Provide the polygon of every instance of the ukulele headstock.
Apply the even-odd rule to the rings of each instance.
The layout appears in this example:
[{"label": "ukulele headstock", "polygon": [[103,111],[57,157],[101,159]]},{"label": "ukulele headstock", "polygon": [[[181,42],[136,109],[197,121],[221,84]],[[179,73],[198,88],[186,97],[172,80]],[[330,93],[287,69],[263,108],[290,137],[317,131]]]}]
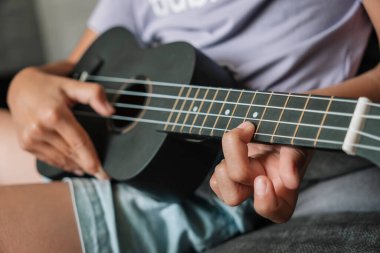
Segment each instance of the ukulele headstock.
[{"label": "ukulele headstock", "polygon": [[356,154],[369,160],[375,164],[380,168],[380,104],[369,103],[369,108],[367,113],[362,116],[364,121],[364,126],[360,132],[360,138],[358,143],[356,146]]}]

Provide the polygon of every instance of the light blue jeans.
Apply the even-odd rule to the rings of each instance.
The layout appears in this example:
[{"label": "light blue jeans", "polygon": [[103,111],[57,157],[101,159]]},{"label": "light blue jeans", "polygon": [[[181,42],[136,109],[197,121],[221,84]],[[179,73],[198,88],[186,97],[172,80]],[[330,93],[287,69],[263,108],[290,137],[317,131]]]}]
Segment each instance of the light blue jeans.
[{"label": "light blue jeans", "polygon": [[140,253],[166,253],[202,251],[239,234],[244,233],[254,228],[254,213],[251,201],[247,201],[238,207],[229,207],[223,204],[212,192],[208,186],[208,180],[199,188],[194,196],[175,203],[168,203],[157,200],[134,188],[122,183],[113,183],[88,179],[67,179],[73,198],[77,222],[82,244],[83,252],[94,253],[127,252]]}]

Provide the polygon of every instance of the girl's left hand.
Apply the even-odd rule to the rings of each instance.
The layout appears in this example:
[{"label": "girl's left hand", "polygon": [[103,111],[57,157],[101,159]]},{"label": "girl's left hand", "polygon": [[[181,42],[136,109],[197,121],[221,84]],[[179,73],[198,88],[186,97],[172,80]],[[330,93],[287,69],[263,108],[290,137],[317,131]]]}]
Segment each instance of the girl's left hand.
[{"label": "girl's left hand", "polygon": [[254,201],[254,207],[257,213],[277,223],[283,223],[290,219],[294,211],[297,200],[300,181],[303,177],[307,165],[311,157],[311,152],[302,149],[279,145],[268,145],[251,143],[255,128],[253,124],[246,122],[235,129],[225,134],[222,142],[225,159],[217,166],[213,175],[210,181],[210,185],[217,196],[227,204],[233,206],[238,205],[253,195]]}]

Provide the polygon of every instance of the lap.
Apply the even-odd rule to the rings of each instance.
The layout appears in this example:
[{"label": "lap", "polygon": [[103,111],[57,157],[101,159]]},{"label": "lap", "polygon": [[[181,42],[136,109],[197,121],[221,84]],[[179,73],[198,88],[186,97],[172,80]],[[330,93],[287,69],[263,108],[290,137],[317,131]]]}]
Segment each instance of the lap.
[{"label": "lap", "polygon": [[[112,183],[83,179],[73,179],[72,184],[72,190],[74,195],[83,242],[88,252],[99,252],[99,248],[111,252],[166,252],[183,252],[200,251],[211,247],[240,234],[255,230],[262,221],[253,211],[252,204],[250,200],[238,207],[229,207],[220,202],[211,192],[205,183],[194,197],[182,200],[175,203],[168,203],[157,200],[123,183]],[[322,215],[326,213],[355,212],[365,212],[379,209],[376,193],[379,192],[380,170],[374,168],[355,172],[322,181],[313,185],[300,193],[300,201],[294,217],[305,216]],[[372,201],[373,205],[369,205]]]},{"label": "lap", "polygon": [[258,217],[254,214],[251,200],[238,207],[229,207],[220,202],[205,183],[193,196],[175,201],[167,202],[156,199],[134,188],[122,183],[114,183],[85,179],[72,179],[71,184],[78,216],[84,247],[87,252],[184,252],[202,251],[237,235],[252,230]]},{"label": "lap", "polygon": [[[200,251],[221,243],[228,239],[256,228],[256,222],[260,221],[252,210],[252,204],[249,200],[242,206],[233,208],[225,206],[211,193],[206,184],[194,197],[174,203],[156,200],[135,189],[124,184],[105,182],[87,179],[74,179],[71,186],[72,199],[67,184],[59,183],[40,185],[0,187],[0,201],[3,205],[0,209],[0,249],[4,251],[4,242],[12,242],[14,247],[28,246],[27,252],[33,247],[39,252],[80,252],[81,248],[79,234],[88,252],[97,252],[102,249],[112,252],[141,252],[188,252],[192,250]],[[347,212],[352,206],[360,207],[354,211],[366,212],[373,207],[363,205],[364,196],[368,198],[368,203],[375,200],[380,174],[379,169],[368,169],[320,182],[302,192],[300,196],[300,204],[309,199],[309,209],[315,212],[305,212],[294,219],[306,219],[331,212]],[[329,204],[338,202],[339,210],[322,203],[329,199],[333,200]],[[251,234],[260,239],[260,230]],[[22,248],[16,248],[18,252],[23,252]],[[339,221],[339,216],[334,215],[335,219]],[[74,220],[76,215],[80,223]],[[318,205],[324,206],[318,210]],[[360,186],[354,188],[355,183]],[[314,207],[310,206],[313,201]],[[69,249],[64,247],[75,247]],[[302,209],[299,205],[298,210]]]}]

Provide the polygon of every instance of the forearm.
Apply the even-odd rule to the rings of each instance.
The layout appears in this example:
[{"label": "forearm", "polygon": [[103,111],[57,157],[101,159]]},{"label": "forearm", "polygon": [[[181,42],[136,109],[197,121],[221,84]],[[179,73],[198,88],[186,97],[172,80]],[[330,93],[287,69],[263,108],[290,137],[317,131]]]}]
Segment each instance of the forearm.
[{"label": "forearm", "polygon": [[362,97],[366,97],[375,102],[380,102],[380,64],[372,70],[368,71],[361,75],[348,80],[333,86],[326,88],[313,90],[309,93],[320,95],[324,95],[343,97],[350,97],[355,98]]},{"label": "forearm", "polygon": [[[362,97],[366,97],[370,99],[374,102],[380,102],[380,63],[378,66],[371,70],[361,75],[343,82],[339,84],[323,89],[319,89],[311,91],[312,94],[325,95],[330,95],[344,97],[351,97],[355,98]],[[378,40],[380,40],[380,17],[378,14],[380,10],[380,1],[370,0],[363,0],[363,5],[368,15],[377,34]]]},{"label": "forearm", "polygon": [[48,64],[38,67],[31,67],[39,70],[45,72],[43,73],[50,74],[60,76],[67,76],[71,73],[74,68],[75,65],[71,62],[68,60],[66,60],[62,61]]}]

